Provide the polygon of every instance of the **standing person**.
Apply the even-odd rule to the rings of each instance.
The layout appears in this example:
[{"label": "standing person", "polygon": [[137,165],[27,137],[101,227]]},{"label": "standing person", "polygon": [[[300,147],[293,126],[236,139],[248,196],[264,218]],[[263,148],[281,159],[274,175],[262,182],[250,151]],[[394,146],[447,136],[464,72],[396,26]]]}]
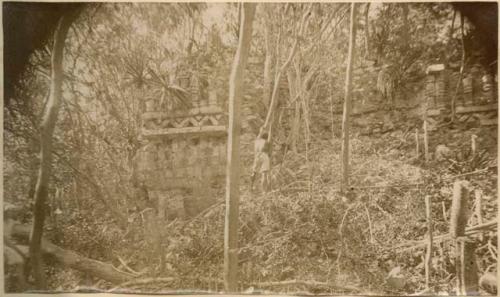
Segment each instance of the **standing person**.
[{"label": "standing person", "polygon": [[251,181],[251,187],[253,190],[253,186],[257,172],[261,174],[261,187],[264,192],[268,192],[270,185],[269,177],[270,165],[270,146],[268,138],[269,134],[264,127],[262,127],[255,141],[254,148],[254,161],[252,170]]}]

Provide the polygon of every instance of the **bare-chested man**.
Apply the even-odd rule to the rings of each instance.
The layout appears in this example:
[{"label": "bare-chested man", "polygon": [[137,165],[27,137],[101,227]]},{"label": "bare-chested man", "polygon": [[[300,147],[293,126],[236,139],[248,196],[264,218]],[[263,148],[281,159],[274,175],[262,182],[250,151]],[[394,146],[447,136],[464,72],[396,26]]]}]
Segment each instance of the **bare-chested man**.
[{"label": "bare-chested man", "polygon": [[269,133],[262,127],[255,141],[254,150],[254,161],[252,170],[251,181],[251,186],[253,189],[253,185],[257,172],[261,174],[261,182],[262,190],[265,192],[269,191],[270,183],[269,179],[270,163],[270,157],[269,155],[270,151],[270,147],[268,139]]}]

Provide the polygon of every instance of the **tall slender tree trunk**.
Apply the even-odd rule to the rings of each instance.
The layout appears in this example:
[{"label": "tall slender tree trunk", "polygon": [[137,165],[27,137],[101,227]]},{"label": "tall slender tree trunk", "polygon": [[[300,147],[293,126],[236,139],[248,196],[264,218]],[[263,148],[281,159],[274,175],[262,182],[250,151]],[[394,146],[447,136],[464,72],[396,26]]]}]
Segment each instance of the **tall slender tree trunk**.
[{"label": "tall slender tree trunk", "polygon": [[[309,5],[309,7],[302,17],[297,36],[287,59],[277,72],[274,83],[274,87],[272,93],[271,100],[266,118],[264,125],[264,129],[269,129],[273,118],[274,113],[278,104],[278,98],[279,84],[281,80],[281,77],[291,62],[296,53],[298,49],[300,37],[303,36],[304,31],[307,26],[309,18],[311,14],[312,9],[312,5]],[[279,56],[276,56],[276,61],[279,62]]]},{"label": "tall slender tree trunk", "polygon": [[458,95],[459,90],[462,83],[462,81],[464,70],[466,53],[465,52],[464,30],[464,19],[462,14],[460,14],[460,25],[461,39],[462,51],[460,69],[459,76],[455,90],[451,102],[451,121],[453,122],[455,121],[456,113],[456,103]]},{"label": "tall slender tree trunk", "polygon": [[369,44],[370,37],[369,18],[369,14],[370,2],[369,2],[365,4],[364,19],[364,29],[365,37],[365,59],[369,59],[371,58],[370,51],[370,42]]},{"label": "tall slender tree trunk", "polygon": [[404,46],[407,49],[409,49],[410,33],[410,25],[408,17],[409,15],[409,3],[401,3],[402,9],[403,29],[403,39],[405,43]]},{"label": "tall slender tree trunk", "polygon": [[352,74],[353,60],[355,53],[356,27],[356,3],[351,3],[350,24],[350,33],[346,75],[345,88],[345,93],[343,114],[342,123],[342,168],[341,166],[342,176],[341,189],[342,193],[345,193],[349,186],[349,119],[351,107],[352,81]]},{"label": "tall slender tree trunk", "polygon": [[230,78],[229,103],[229,120],[227,160],[226,201],[225,230],[224,243],[224,283],[226,292],[234,293],[238,291],[238,228],[239,206],[239,190],[240,158],[239,145],[241,118],[241,102],[244,73],[251,44],[252,28],[256,4],[254,3],[244,3],[240,5],[242,9],[240,23],[238,48],[234,60]]},{"label": "tall slender tree trunk", "polygon": [[273,49],[271,37],[272,35],[271,29],[271,25],[269,21],[265,21],[265,47],[266,53],[264,67],[264,73],[263,98],[263,102],[267,108],[268,107],[271,99],[273,78],[272,72],[273,56]]},{"label": "tall slender tree trunk", "polygon": [[294,69],[290,69],[287,71],[287,75],[290,97],[294,102],[294,113],[291,130],[290,139],[291,146],[294,153],[297,153],[297,143],[299,136],[300,130],[300,103],[297,97],[297,91],[296,86],[297,82],[296,75]]},{"label": "tall slender tree trunk", "polygon": [[61,16],[55,31],[51,63],[51,77],[50,94],[44,112],[41,124],[40,135],[40,167],[34,197],[34,218],[31,233],[29,250],[31,265],[37,288],[43,290],[46,286],[42,259],[41,246],[45,216],[45,212],[49,183],[49,178],[51,174],[52,154],[52,137],[57,119],[62,93],[63,69],[63,60],[65,39],[73,17],[69,14]]}]

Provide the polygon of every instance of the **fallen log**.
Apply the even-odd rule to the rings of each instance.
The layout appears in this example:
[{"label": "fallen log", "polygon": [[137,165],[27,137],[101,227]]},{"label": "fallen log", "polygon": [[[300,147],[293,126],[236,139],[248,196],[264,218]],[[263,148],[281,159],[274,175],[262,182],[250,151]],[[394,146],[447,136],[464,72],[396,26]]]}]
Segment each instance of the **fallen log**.
[{"label": "fallen log", "polygon": [[[64,266],[72,268],[79,271],[87,273],[91,275],[115,284],[123,283],[134,278],[134,275],[121,271],[110,264],[102,262],[82,256],[75,252],[63,249],[45,239],[42,239],[42,253],[53,258]],[[17,224],[12,227],[12,236],[26,240],[29,238],[30,230],[30,226],[26,225]]]}]

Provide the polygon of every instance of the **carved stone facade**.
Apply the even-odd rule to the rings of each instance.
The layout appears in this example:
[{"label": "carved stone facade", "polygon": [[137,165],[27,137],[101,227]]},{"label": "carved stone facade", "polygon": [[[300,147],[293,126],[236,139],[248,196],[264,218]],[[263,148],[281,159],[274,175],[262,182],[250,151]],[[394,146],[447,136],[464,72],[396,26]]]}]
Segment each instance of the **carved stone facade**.
[{"label": "carved stone facade", "polygon": [[166,111],[155,99],[147,103],[146,110],[142,115],[141,140],[143,144],[136,156],[135,160],[137,181],[147,190],[149,199],[156,203],[158,211],[158,217],[170,219],[192,216],[215,202],[212,188],[213,184],[222,183],[225,175],[226,149],[226,115],[223,109],[218,105],[216,92],[210,89],[207,84],[200,84],[200,80],[180,73],[177,80],[179,86],[189,92],[189,108],[178,105]]},{"label": "carved stone facade", "polygon": [[[458,92],[455,100],[455,119],[458,124],[463,124],[469,127],[478,126],[482,126],[497,125],[497,110],[496,85],[492,76],[488,73],[478,64],[474,64],[468,72],[464,73],[461,83],[458,86]],[[451,104],[456,91],[458,80],[460,76],[458,70],[446,69],[442,63],[435,65],[430,65],[427,70],[426,89],[426,113],[429,130],[434,130],[442,124],[451,120]]]}]

